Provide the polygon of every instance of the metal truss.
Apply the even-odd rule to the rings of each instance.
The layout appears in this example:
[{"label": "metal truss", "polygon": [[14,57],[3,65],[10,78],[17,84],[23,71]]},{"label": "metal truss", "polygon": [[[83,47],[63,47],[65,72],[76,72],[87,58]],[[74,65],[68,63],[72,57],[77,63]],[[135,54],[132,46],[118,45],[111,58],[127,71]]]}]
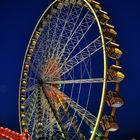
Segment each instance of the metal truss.
[{"label": "metal truss", "polygon": [[94,127],[96,120],[96,116],[95,116],[89,112],[81,106],[76,102],[70,98],[65,94],[59,90],[53,87],[50,88],[57,94],[63,97],[63,99],[69,106],[75,110],[76,110],[77,114],[82,118],[84,118],[85,122],[87,122],[89,126],[90,123],[92,126],[93,127]]}]

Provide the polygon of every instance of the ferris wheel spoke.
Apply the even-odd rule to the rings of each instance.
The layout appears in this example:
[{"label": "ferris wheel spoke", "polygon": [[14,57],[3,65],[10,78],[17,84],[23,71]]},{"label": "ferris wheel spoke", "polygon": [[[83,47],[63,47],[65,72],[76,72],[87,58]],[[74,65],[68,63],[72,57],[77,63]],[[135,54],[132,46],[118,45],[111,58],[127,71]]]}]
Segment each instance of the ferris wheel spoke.
[{"label": "ferris wheel spoke", "polygon": [[104,79],[102,78],[93,78],[89,79],[84,79],[70,80],[57,81],[47,82],[46,80],[45,84],[84,84],[88,83],[86,84],[97,83],[103,83]]},{"label": "ferris wheel spoke", "polygon": [[38,71],[34,63],[35,62],[31,62],[30,67],[30,71],[36,75],[38,78],[40,76]]},{"label": "ferris wheel spoke", "polygon": [[[37,81],[38,83],[37,77],[35,77],[33,78],[32,74],[34,73],[29,72],[29,75],[27,77],[27,82],[24,83],[26,86],[26,91],[29,92],[33,90],[35,89],[33,88],[37,85]],[[24,82],[24,80],[22,81]],[[26,85],[26,84],[27,84],[28,85]]]},{"label": "ferris wheel spoke", "polygon": [[[57,126],[57,122],[55,118],[52,118],[51,116],[50,117],[48,117],[48,120],[49,122],[44,126],[45,132],[46,135],[49,134],[49,137],[51,138],[55,130],[54,130],[54,126],[59,127],[59,126]],[[46,137],[47,137],[47,136]]]},{"label": "ferris wheel spoke", "polygon": [[47,123],[44,127],[46,132],[52,128],[56,122],[57,122],[55,118],[52,118],[50,117],[49,116],[48,121],[51,121]]},{"label": "ferris wheel spoke", "polygon": [[26,106],[27,107],[31,105],[32,106],[31,109],[34,105],[35,107],[35,105],[37,98],[35,90],[26,98],[25,102]]},{"label": "ferris wheel spoke", "polygon": [[58,60],[61,60],[63,62],[67,61],[67,60],[71,54],[78,45],[89,30],[95,21],[95,20],[92,14],[88,11],[83,18],[75,30],[72,34],[68,39],[65,45],[59,55],[58,58],[61,58]]},{"label": "ferris wheel spoke", "polygon": [[102,49],[101,40],[100,36],[98,37],[93,41],[85,47],[74,56],[70,59],[61,65],[59,69],[58,67],[58,70],[51,74],[53,75],[55,73],[60,72],[60,76],[62,76],[66,74],[66,73],[70,73],[71,70],[79,64],[83,62],[86,63],[83,61],[90,57],[94,54],[96,53]]},{"label": "ferris wheel spoke", "polygon": [[70,59],[61,65],[63,66],[60,67],[61,71],[60,69],[60,74],[61,76],[65,74],[75,67],[86,59],[90,57],[94,54],[98,52],[98,51],[102,49],[102,47],[100,43],[100,36],[97,38],[83,49],[75,55]]},{"label": "ferris wheel spoke", "polygon": [[[54,19],[52,20],[50,21],[48,25],[48,29],[46,35],[47,33],[46,44],[44,47],[44,51],[42,48],[43,57],[44,56],[43,60],[46,61],[47,57],[48,57],[50,52],[49,51],[50,47],[51,37],[52,36],[50,32],[55,28],[53,28],[51,27],[52,23],[53,20],[53,23],[54,25],[56,22],[56,18],[52,18]],[[57,14],[57,16],[58,16],[58,15]]]},{"label": "ferris wheel spoke", "polygon": [[29,80],[37,81],[37,79],[29,76],[26,78]]},{"label": "ferris wheel spoke", "polygon": [[53,16],[53,18],[50,18],[50,21],[48,25],[47,24],[44,30],[41,34],[36,46],[35,51],[35,53],[33,54],[35,54],[33,62],[31,64],[33,71],[39,72],[39,68],[41,67],[42,63],[39,62],[42,62],[44,60],[43,56],[44,58],[47,54],[48,50],[50,46],[51,45],[47,45],[50,44],[52,33],[53,35],[53,31],[55,27],[56,23],[56,19],[59,14],[55,14],[57,15]]},{"label": "ferris wheel spoke", "polygon": [[[41,54],[40,52],[36,52],[36,56],[34,56],[34,60],[37,60],[31,63],[32,71],[34,71],[36,75],[38,75],[39,78],[41,74],[40,71],[41,73],[41,68],[43,64],[44,60],[43,57],[43,53]],[[42,43],[39,45],[43,47],[41,48],[43,51],[44,44]]]},{"label": "ferris wheel spoke", "polygon": [[[91,64],[90,60],[91,62],[90,58],[86,61],[88,62],[85,62],[86,58],[83,62],[84,66],[84,69],[80,72],[82,72],[81,75],[82,78],[86,72],[86,74],[87,74],[90,79],[92,77],[91,72]],[[73,74],[74,69],[71,69],[68,73],[63,75],[61,78],[62,81],[66,79],[68,79],[69,76],[71,78],[69,79],[74,79],[74,75],[71,75],[72,72]],[[89,63],[90,61],[90,72],[89,69],[87,67],[87,66]],[[64,78],[63,79],[63,77],[64,77]]]},{"label": "ferris wheel spoke", "polygon": [[51,44],[51,46],[50,50],[53,50],[49,52],[51,52],[50,57],[51,58],[55,58],[56,56],[58,45],[59,42],[58,41],[59,37],[62,33],[65,27],[66,22],[67,24],[67,20],[68,18],[70,13],[71,7],[69,6],[70,7],[66,7],[61,10],[61,14],[60,15],[57,19],[56,24],[56,26],[53,37]]},{"label": "ferris wheel spoke", "polygon": [[54,128],[53,129],[54,126],[57,122],[55,118],[52,114],[51,110],[48,109],[50,108],[46,108],[45,110],[44,108],[43,120],[43,124],[44,128],[43,126],[43,131],[45,138],[51,139],[51,138],[53,134]]},{"label": "ferris wheel spoke", "polygon": [[[39,54],[41,54],[41,57],[42,58],[43,55],[44,57],[44,51],[46,55],[47,53],[47,52],[49,48],[50,40],[50,38],[51,34],[50,36],[52,29],[53,31],[54,26],[52,25],[54,25],[55,21],[55,19],[51,19],[53,20],[50,20],[48,27],[47,25],[47,30],[44,31],[41,35],[38,42],[40,42],[36,45],[38,46],[36,48],[39,50],[36,50],[36,56],[34,57],[39,58],[40,56]],[[38,63],[40,60],[40,59],[38,59]],[[50,26],[51,24],[52,26]],[[47,51],[45,51],[46,49]]]},{"label": "ferris wheel spoke", "polygon": [[36,121],[35,117],[36,119],[36,110],[33,110],[35,111],[31,114],[31,118],[32,118],[28,123],[27,121],[28,125],[28,129],[31,135],[31,139],[33,137],[35,128]]},{"label": "ferris wheel spoke", "polygon": [[59,47],[58,47],[56,56],[58,56],[60,51],[67,41],[69,36],[71,36],[74,30],[80,16],[83,9],[83,7],[79,8],[78,5],[73,4],[73,5],[69,14],[69,15],[66,20],[65,25],[63,28],[63,29],[60,36],[58,40],[59,44]]},{"label": "ferris wheel spoke", "polygon": [[36,109],[36,103],[37,99],[35,98],[33,99],[32,99],[30,103],[29,102],[28,107],[26,113],[26,119],[28,123],[31,121],[32,116]]},{"label": "ferris wheel spoke", "polygon": [[36,119],[36,115],[37,111],[36,111],[37,97],[36,92],[37,94],[36,90],[25,100],[26,110],[26,119],[27,123],[29,126],[28,127],[32,127],[32,128],[30,128],[32,132],[33,128],[33,127],[34,124],[32,124],[36,122],[34,122]]},{"label": "ferris wheel spoke", "polygon": [[64,97],[66,100],[67,104],[69,104],[72,109],[75,110],[78,115],[82,118],[83,118],[83,120],[87,123],[89,124],[87,125],[92,124],[92,128],[95,124],[96,122],[96,117],[81,106],[79,104],[78,105],[76,101],[75,103],[75,101],[71,99],[67,96],[64,95]]},{"label": "ferris wheel spoke", "polygon": [[[37,43],[35,50],[36,51],[36,55],[35,55],[36,59],[35,59],[36,60],[37,58],[40,58],[40,55],[39,54],[41,54],[41,57],[44,52],[43,52],[43,49],[48,49],[48,46],[46,44],[47,44],[47,41],[46,41],[48,37],[48,32],[49,32],[49,30],[46,31],[46,30],[42,32]],[[46,41],[46,42],[45,42]]]},{"label": "ferris wheel spoke", "polygon": [[35,99],[36,97],[36,93],[34,89],[31,94],[28,96],[24,102],[25,105],[26,103],[26,107],[28,107],[31,101]]},{"label": "ferris wheel spoke", "polygon": [[47,111],[44,107],[43,111],[44,109],[43,118],[42,122],[43,121],[42,123],[44,127],[43,128],[43,132],[46,139],[46,136],[49,140],[49,135],[47,131],[47,127],[49,123],[48,110]]},{"label": "ferris wheel spoke", "polygon": [[[66,18],[62,20],[61,18],[61,22],[65,23],[64,24],[64,26],[60,27],[59,26],[60,30],[62,27],[62,31],[57,40],[57,46],[56,44],[54,49],[53,47],[49,49],[53,51],[53,57],[55,52],[55,56],[60,62],[59,56],[58,58],[60,51],[61,53],[62,49],[65,45],[65,44],[67,41],[70,35],[71,37],[72,33],[72,31],[73,33],[76,25],[76,23],[77,23],[82,11],[83,8],[84,7],[80,8],[75,5],[73,5],[69,13],[66,17]],[[52,65],[48,71],[49,72],[51,68],[52,66],[53,68],[53,63]],[[64,14],[64,15],[68,12],[66,12],[62,14]],[[51,51],[48,52],[52,53]]]},{"label": "ferris wheel spoke", "polygon": [[47,89],[46,91],[44,87],[42,90],[44,94],[45,92],[46,98],[46,102],[48,102],[48,105],[51,107],[48,109],[51,109],[51,111],[57,122],[57,128],[58,128],[60,132],[62,132],[64,138],[65,138],[69,140],[69,138],[64,128],[64,126],[61,120],[60,120],[58,112],[57,112],[54,104],[49,97],[47,91],[48,93]]},{"label": "ferris wheel spoke", "polygon": [[26,92],[30,92],[36,89],[38,84],[35,84],[33,85],[29,87],[29,85],[26,89]]},{"label": "ferris wheel spoke", "polygon": [[[51,137],[51,133],[48,131],[52,129],[53,128],[48,125],[52,123],[51,121],[55,118],[53,116],[52,118],[52,113],[49,105],[45,98],[45,96],[43,93],[41,98],[43,99],[41,99],[43,112],[42,125],[43,123],[43,131],[45,138],[50,138]],[[52,120],[50,120],[51,117]]]},{"label": "ferris wheel spoke", "polygon": [[[53,38],[54,32],[57,25],[56,22],[61,13],[61,9],[60,11],[55,14],[56,15],[51,15],[51,17],[49,23],[47,27],[47,32],[46,35],[47,33],[46,41],[50,44]],[[45,47],[47,47],[46,45]]]},{"label": "ferris wheel spoke", "polygon": [[54,22],[51,22],[51,24],[55,24],[53,26],[53,28],[50,24],[50,22],[49,22],[49,26],[47,31],[47,35],[46,39],[42,40],[44,41],[38,46],[42,46],[40,47],[41,51],[41,54],[39,55],[38,51],[37,54],[40,58],[39,60],[38,58],[37,65],[36,70],[37,68],[37,70],[40,74],[40,76],[43,68],[43,66],[46,61],[46,59],[48,59],[51,53],[51,49],[53,48],[53,45],[49,45],[53,43],[52,42],[54,34],[54,29],[57,28],[56,21],[57,20],[59,15],[60,15],[60,11],[58,15],[57,13],[57,17],[52,20]]},{"label": "ferris wheel spoke", "polygon": [[74,110],[76,111],[78,115],[82,118],[84,118],[84,120],[88,125],[92,125],[93,128],[96,122],[96,116],[95,116],[89,112],[84,108],[81,106],[76,102],[70,98],[65,94],[63,93],[65,92],[62,92],[56,88],[52,86],[51,85],[51,89],[56,93],[62,97],[64,101],[65,102]]},{"label": "ferris wheel spoke", "polygon": [[78,138],[76,139],[85,140],[85,137],[78,126],[77,119],[78,118],[74,115],[75,116],[71,115],[71,114],[68,110],[68,108],[67,110],[65,106],[64,113],[67,118],[67,120],[65,120],[65,124],[63,125],[65,125],[65,129],[67,129],[67,134],[68,132],[70,136],[71,133],[73,135],[69,138],[71,139],[75,138],[77,135]]},{"label": "ferris wheel spoke", "polygon": [[43,61],[41,60],[42,52],[44,52],[40,50],[43,50],[44,44],[45,39],[46,41],[46,35],[43,33],[42,32],[38,41],[34,51],[34,55],[33,56],[32,55],[33,59],[31,62],[30,67],[31,71],[35,73],[37,76],[38,74],[38,78],[40,76],[39,69],[38,69],[41,63],[39,63]]},{"label": "ferris wheel spoke", "polygon": [[55,26],[52,37],[50,44],[50,46],[51,46],[49,50],[48,59],[51,58],[53,58],[56,52],[57,44],[57,42],[58,38],[56,37],[60,36],[61,30],[63,30],[63,27],[65,23],[65,19],[66,19],[69,13],[70,7],[69,5],[68,7],[66,7],[62,8],[59,12],[59,14],[55,22],[56,25]]}]

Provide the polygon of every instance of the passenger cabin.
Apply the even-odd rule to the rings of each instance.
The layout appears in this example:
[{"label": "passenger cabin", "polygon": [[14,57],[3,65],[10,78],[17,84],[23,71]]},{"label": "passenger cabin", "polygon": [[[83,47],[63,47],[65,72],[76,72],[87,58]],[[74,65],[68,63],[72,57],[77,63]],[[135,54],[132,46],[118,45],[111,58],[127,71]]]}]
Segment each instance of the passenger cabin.
[{"label": "passenger cabin", "polygon": [[42,19],[42,27],[44,28],[47,24],[47,19]]},{"label": "passenger cabin", "polygon": [[125,78],[125,76],[121,71],[120,73],[121,67],[116,65],[111,65],[107,72],[107,77],[109,81],[120,82]]},{"label": "passenger cabin", "polygon": [[34,50],[34,46],[30,46],[28,53],[28,55],[32,55],[32,54]]},{"label": "passenger cabin", "polygon": [[104,26],[103,24],[103,29],[104,37],[107,39],[112,40],[116,37],[117,33],[114,28],[115,27],[109,24],[105,24]]},{"label": "passenger cabin", "polygon": [[102,8],[99,2],[92,0],[91,0],[90,4],[91,4],[94,10],[98,11],[102,9]]},{"label": "passenger cabin", "polygon": [[77,4],[82,6],[83,5],[83,1],[82,0],[78,0],[77,3]]},{"label": "passenger cabin", "polygon": [[20,108],[23,109],[25,109],[25,104],[21,104]]},{"label": "passenger cabin", "polygon": [[42,26],[41,28],[40,26],[38,29],[39,32],[42,32],[43,30]]},{"label": "passenger cabin", "polygon": [[29,63],[31,60],[31,54],[29,54],[28,56],[27,54],[26,61]]},{"label": "passenger cabin", "polygon": [[61,2],[59,2],[57,6],[57,9],[60,10],[63,8],[63,3]]},{"label": "passenger cabin", "polygon": [[40,32],[36,31],[35,30],[34,37],[34,38],[38,40],[38,39],[40,36]]},{"label": "passenger cabin", "polygon": [[51,15],[55,15],[53,14],[57,13],[57,9],[53,7],[51,10]]},{"label": "passenger cabin", "polygon": [[27,83],[26,79],[24,78],[21,83],[24,87]]},{"label": "passenger cabin", "polygon": [[119,127],[115,119],[115,117],[111,116],[105,116],[107,115],[103,116],[102,121],[102,127],[104,131],[108,131],[113,132],[118,130],[119,128]]},{"label": "passenger cabin", "polygon": [[101,24],[107,24],[107,23],[110,19],[107,12],[103,11],[104,10],[99,10],[97,13],[99,19]]},{"label": "passenger cabin", "polygon": [[122,52],[119,48],[119,44],[112,42],[111,42],[107,44],[106,47],[107,56],[112,59],[116,59],[115,60],[120,58],[122,54]]},{"label": "passenger cabin", "polygon": [[26,79],[28,75],[28,71],[24,70],[24,71],[23,75]]},{"label": "passenger cabin", "polygon": [[20,100],[24,102],[26,100],[25,95],[23,95],[20,97],[22,99]]},{"label": "passenger cabin", "polygon": [[75,0],[70,0],[70,3],[73,4],[75,3]]},{"label": "passenger cabin", "polygon": [[110,91],[109,90],[106,96],[106,101],[109,107],[117,108],[121,107],[124,103],[124,102],[121,96],[119,95],[121,94],[116,92]]},{"label": "passenger cabin", "polygon": [[26,88],[24,87],[22,87],[21,92],[24,93],[26,92]]},{"label": "passenger cabin", "polygon": [[21,112],[20,114],[22,118],[23,116],[23,119],[26,115],[26,113],[25,112]]},{"label": "passenger cabin", "polygon": [[29,64],[25,64],[24,68],[25,66],[25,70],[29,70]]},{"label": "passenger cabin", "polygon": [[36,39],[32,39],[31,44],[33,46],[35,46],[37,42],[37,40]]},{"label": "passenger cabin", "polygon": [[65,6],[69,6],[69,0],[64,0],[63,2]]},{"label": "passenger cabin", "polygon": [[21,123],[22,126],[26,126],[26,121],[24,120],[22,120]]}]

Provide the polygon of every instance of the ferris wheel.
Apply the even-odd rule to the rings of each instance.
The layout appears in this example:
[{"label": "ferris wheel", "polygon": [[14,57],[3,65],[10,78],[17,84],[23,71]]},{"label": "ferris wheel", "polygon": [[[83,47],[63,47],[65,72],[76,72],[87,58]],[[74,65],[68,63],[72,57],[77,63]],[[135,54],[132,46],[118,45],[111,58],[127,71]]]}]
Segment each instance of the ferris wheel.
[{"label": "ferris wheel", "polygon": [[110,19],[107,12],[103,11],[99,2],[92,0],[55,0],[45,11],[39,20],[33,32],[28,45],[23,64],[20,82],[19,93],[19,116],[21,133],[28,129],[32,140],[104,140],[108,139],[109,133],[115,131],[119,128],[115,117],[116,109],[122,106],[124,102],[120,94],[120,90],[119,86],[121,81],[125,78],[124,74],[122,73],[119,59],[122,54],[121,50],[115,39],[117,33],[114,26],[109,23]]}]

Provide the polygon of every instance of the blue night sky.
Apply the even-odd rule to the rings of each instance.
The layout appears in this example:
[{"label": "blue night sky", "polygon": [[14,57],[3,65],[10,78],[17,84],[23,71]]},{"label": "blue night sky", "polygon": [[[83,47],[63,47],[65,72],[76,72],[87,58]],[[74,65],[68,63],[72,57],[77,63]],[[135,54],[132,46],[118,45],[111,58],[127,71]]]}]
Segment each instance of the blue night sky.
[{"label": "blue night sky", "polygon": [[[18,113],[18,90],[20,78],[20,73],[23,59],[24,55],[29,39],[34,28],[39,18],[47,7],[53,0],[11,0],[13,1],[7,0],[1,1],[0,2],[0,126],[9,127],[9,128],[19,132]],[[124,70],[123,70],[126,76],[125,80],[121,83],[121,93],[125,101],[125,105],[117,111],[117,119],[119,123],[120,129],[116,132],[111,135],[110,140],[130,140],[134,137],[136,140],[140,140],[140,110],[139,112],[140,106],[139,82],[140,74],[139,75],[140,67],[140,42],[139,44],[140,36],[139,37],[140,29],[140,21],[139,10],[140,0],[134,0],[133,1],[127,0],[118,0],[114,1],[104,0],[99,0],[104,10],[108,12],[111,18],[111,22],[116,28],[119,34],[117,38],[118,41],[121,45],[121,47],[124,52],[123,56],[121,59],[121,65],[123,66]]]}]

